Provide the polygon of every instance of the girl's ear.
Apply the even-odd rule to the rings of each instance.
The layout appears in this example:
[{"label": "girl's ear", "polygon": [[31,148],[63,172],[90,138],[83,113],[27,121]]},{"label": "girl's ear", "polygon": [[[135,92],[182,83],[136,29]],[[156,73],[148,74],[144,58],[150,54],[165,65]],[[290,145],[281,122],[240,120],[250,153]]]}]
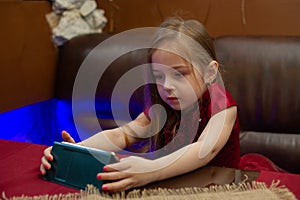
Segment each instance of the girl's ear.
[{"label": "girl's ear", "polygon": [[206,84],[210,85],[216,78],[218,74],[219,63],[217,61],[213,60],[214,61],[211,61],[204,75],[204,80]]}]

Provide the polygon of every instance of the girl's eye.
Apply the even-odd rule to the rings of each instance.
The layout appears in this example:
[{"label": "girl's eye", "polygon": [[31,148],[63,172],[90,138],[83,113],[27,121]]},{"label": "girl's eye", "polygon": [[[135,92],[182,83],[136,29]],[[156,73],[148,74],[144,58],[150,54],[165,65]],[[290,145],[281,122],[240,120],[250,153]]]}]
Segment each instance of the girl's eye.
[{"label": "girl's eye", "polygon": [[163,79],[163,75],[158,74],[154,74],[154,78],[157,80],[159,80]]},{"label": "girl's eye", "polygon": [[175,74],[176,75],[174,76],[179,78],[184,76],[184,74],[180,72],[176,72]]}]

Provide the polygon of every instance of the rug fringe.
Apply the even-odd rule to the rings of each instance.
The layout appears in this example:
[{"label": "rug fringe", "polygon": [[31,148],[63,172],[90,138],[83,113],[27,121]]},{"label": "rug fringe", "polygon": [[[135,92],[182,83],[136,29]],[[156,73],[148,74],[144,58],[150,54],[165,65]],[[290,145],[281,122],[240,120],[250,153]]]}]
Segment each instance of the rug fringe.
[{"label": "rug fringe", "polygon": [[279,186],[280,182],[279,180],[277,181],[273,181],[269,187],[265,183],[256,181],[248,182],[244,181],[238,184],[214,185],[207,187],[200,188],[198,187],[191,187],[176,189],[161,188],[151,189],[136,189],[131,191],[127,193],[123,192],[115,193],[112,194],[100,192],[97,188],[92,185],[87,185],[86,189],[81,191],[77,193],[59,194],[55,195],[49,195],[27,196],[23,195],[18,197],[14,197],[8,198],[3,191],[1,200],[69,200],[74,199],[95,200],[112,200],[110,199],[119,200],[124,199],[137,200],[144,199],[148,200],[167,199],[186,199],[190,200],[197,199],[201,196],[201,199],[211,199],[212,194],[215,197],[233,196],[245,197],[251,193],[254,195],[259,194],[268,194],[271,200],[272,199],[297,200],[293,193],[288,190],[284,185]]}]

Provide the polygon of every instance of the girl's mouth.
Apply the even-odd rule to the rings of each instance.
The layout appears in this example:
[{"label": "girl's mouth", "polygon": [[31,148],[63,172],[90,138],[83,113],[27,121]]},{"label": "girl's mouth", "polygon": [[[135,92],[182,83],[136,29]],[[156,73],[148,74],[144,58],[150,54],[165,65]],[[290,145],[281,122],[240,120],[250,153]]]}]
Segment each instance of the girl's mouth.
[{"label": "girl's mouth", "polygon": [[167,97],[167,100],[170,101],[178,101],[178,98],[174,97]]}]

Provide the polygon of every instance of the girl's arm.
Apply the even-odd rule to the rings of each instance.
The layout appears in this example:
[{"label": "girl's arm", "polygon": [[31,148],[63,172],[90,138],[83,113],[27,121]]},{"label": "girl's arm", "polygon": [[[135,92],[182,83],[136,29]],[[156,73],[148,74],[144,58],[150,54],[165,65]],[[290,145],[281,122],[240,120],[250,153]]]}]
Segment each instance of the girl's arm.
[{"label": "girl's arm", "polygon": [[163,163],[167,161],[176,160],[169,166],[162,169],[157,172],[159,180],[165,179],[173,176],[185,173],[204,166],[210,162],[219,152],[223,148],[227,142],[229,138],[236,119],[237,110],[236,106],[226,109],[212,116],[197,142],[193,143],[169,155],[156,161]]},{"label": "girl's arm", "polygon": [[144,113],[141,113],[136,119],[121,127],[116,128],[102,131],[90,137],[83,141],[78,143],[79,144],[85,146],[101,149],[103,150],[117,152],[127,147],[141,139],[139,138],[146,138],[146,134],[148,133],[148,128],[150,124],[149,120]]},{"label": "girl's arm", "polygon": [[[128,134],[123,131],[127,128],[117,128],[100,132],[89,138],[83,141],[78,143],[80,145],[97,148],[103,150],[116,152],[121,150],[139,140],[138,138],[143,136],[147,134],[147,129],[145,128],[150,122],[143,112],[137,118],[128,124],[128,127],[133,127],[130,129],[135,129],[136,134]],[[53,156],[51,154],[52,147],[49,147],[44,150],[44,154],[41,159],[40,171],[44,175],[51,167],[50,162],[48,162],[53,160]],[[70,134],[65,131],[62,131],[62,136],[65,142],[75,143],[74,139],[72,138]]]},{"label": "girl's arm", "polygon": [[120,163],[106,166],[105,169],[108,173],[99,173],[97,177],[106,180],[120,180],[115,182],[104,184],[102,189],[106,190],[117,191],[127,189],[144,185],[151,182],[165,179],[189,172],[196,169],[204,166],[212,160],[225,145],[229,138],[236,119],[237,109],[235,106],[226,109],[216,114],[211,118],[198,141],[185,147],[184,147],[173,153],[155,160],[150,160],[134,157],[122,159]]}]

